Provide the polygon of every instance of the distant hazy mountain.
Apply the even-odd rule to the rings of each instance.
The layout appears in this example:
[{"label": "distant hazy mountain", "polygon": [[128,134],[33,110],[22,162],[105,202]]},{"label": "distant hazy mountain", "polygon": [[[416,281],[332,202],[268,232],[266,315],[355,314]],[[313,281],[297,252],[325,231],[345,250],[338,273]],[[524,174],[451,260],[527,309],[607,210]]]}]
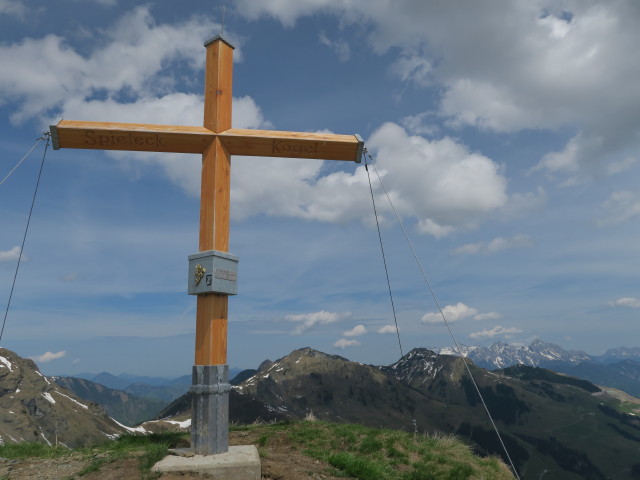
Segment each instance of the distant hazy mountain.
[{"label": "distant hazy mountain", "polygon": [[155,417],[166,406],[167,402],[155,399],[145,398],[133,395],[121,390],[109,388],[101,384],[88,380],[70,377],[53,377],[54,382],[71,391],[84,401],[92,402],[98,404],[104,408],[108,415],[125,425],[133,426]]},{"label": "distant hazy mountain", "polygon": [[[602,355],[598,356],[590,355],[581,351],[567,350],[555,344],[536,340],[528,346],[520,345],[511,345],[501,342],[495,343],[489,347],[475,346],[460,346],[464,356],[472,360],[476,365],[489,369],[505,368],[510,366],[519,365],[538,366],[582,378],[602,386],[617,388],[635,396],[640,396],[640,348],[620,347],[608,350]],[[457,350],[450,348],[439,349],[439,354],[446,354],[458,356]]]},{"label": "distant hazy mountain", "polygon": [[59,443],[71,448],[101,443],[127,431],[105,414],[104,410],[96,404],[84,401],[68,390],[58,385],[41,374],[33,361],[22,358],[13,352],[0,348],[0,444],[12,442],[40,442],[52,444]]},{"label": "distant hazy mountain", "polygon": [[[176,378],[160,377],[141,376],[124,373],[116,376],[108,372],[102,372],[98,374],[84,373],[76,375],[70,375],[59,378],[78,378],[91,381],[91,382],[102,385],[111,389],[122,391],[134,396],[145,398],[162,402],[167,405],[177,398],[186,393],[191,385],[192,379],[191,375],[184,375]],[[236,368],[230,368],[230,378],[243,371],[242,369]]]},{"label": "distant hazy mountain", "polygon": [[[594,361],[593,357],[584,352],[572,350],[568,351],[555,344],[536,340],[528,346],[524,345],[512,345],[501,342],[495,343],[489,347],[460,345],[464,357],[469,358],[477,365],[483,368],[491,369],[504,368],[515,365],[543,366],[547,363],[560,361],[575,364],[586,361]],[[438,350],[440,354],[459,356],[457,349],[449,347]]]}]

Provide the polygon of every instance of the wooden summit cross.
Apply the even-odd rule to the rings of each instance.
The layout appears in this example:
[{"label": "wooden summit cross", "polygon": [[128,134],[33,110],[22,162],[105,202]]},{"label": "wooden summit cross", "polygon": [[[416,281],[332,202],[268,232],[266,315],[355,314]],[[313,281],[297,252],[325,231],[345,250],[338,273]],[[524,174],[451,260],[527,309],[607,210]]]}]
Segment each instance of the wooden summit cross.
[{"label": "wooden summit cross", "polygon": [[[202,158],[199,251],[225,261],[229,258],[237,262],[237,257],[227,254],[229,243],[230,155],[304,158],[360,162],[364,142],[356,135],[340,135],[237,129],[232,129],[232,70],[233,46],[219,35],[206,43],[206,58],[203,127],[76,121],[63,120],[50,128],[54,149],[68,148],[189,153],[202,153]],[[228,447],[228,396],[230,389],[228,382],[227,348],[228,294],[236,294],[235,290],[224,293],[220,290],[211,289],[207,292],[197,292],[195,358],[193,373],[192,447],[197,454],[211,454],[227,452]],[[230,281],[235,289],[236,273],[225,268],[215,269],[215,278]],[[189,279],[190,283],[199,284],[207,269],[198,264],[194,278]],[[212,271],[205,282],[211,283]]]}]

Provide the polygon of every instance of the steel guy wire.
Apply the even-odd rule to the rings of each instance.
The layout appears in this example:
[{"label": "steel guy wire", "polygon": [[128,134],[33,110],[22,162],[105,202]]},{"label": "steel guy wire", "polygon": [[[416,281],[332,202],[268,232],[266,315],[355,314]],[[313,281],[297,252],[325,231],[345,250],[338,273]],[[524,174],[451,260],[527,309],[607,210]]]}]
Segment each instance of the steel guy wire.
[{"label": "steel guy wire", "polygon": [[371,160],[371,164],[378,179],[381,187],[391,207],[397,221],[410,248],[430,293],[436,305],[457,350],[465,366],[467,372],[471,380],[494,430],[509,462],[512,470],[517,479],[520,479],[514,464],[510,456],[506,446],[483,397],[472,373],[466,361],[462,351],[448,322],[435,293],[412,243],[387,191],[380,175],[375,166],[373,158],[365,148],[363,154]]},{"label": "steel guy wire", "polygon": [[391,303],[398,341],[401,357],[405,356],[404,355],[400,335],[398,325],[396,311],[392,293],[386,258],[386,257],[382,240],[380,225],[379,224],[377,210],[372,187],[367,161],[365,155],[365,168],[367,173],[372,201],[377,229],[380,246],[381,249],[384,267],[388,288]]},{"label": "steel guy wire", "polygon": [[5,312],[1,330],[0,331],[0,341],[2,340],[4,331],[11,302],[15,286],[18,273],[22,258],[30,223],[41,178],[45,161],[46,155],[50,142],[50,135],[47,131],[41,139],[46,139],[46,142],[37,179],[30,209],[21,245],[15,272],[14,275],[11,289]]},{"label": "steel guy wire", "polygon": [[21,164],[25,161],[40,142],[45,139],[45,135],[36,140],[36,142],[31,148],[22,158],[5,177],[0,181],[0,185],[2,185],[14,172]]}]

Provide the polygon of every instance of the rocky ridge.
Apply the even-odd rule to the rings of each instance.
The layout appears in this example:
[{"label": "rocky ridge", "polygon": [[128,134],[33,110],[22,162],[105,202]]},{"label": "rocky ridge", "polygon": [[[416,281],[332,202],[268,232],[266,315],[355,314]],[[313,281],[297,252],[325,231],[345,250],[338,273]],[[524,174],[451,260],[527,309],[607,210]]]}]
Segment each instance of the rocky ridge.
[{"label": "rocky ridge", "polygon": [[31,360],[22,358],[12,351],[0,347],[0,444],[11,442],[43,442],[49,444],[60,444],[72,448],[99,443],[126,432],[127,428],[108,417],[99,405],[82,401],[71,392],[42,375],[35,363]]}]

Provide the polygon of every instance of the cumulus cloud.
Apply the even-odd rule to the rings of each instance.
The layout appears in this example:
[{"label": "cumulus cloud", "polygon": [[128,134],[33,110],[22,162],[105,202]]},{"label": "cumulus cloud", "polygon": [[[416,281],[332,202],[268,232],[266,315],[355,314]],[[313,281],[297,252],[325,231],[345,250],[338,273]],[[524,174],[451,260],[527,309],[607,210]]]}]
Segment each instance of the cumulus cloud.
[{"label": "cumulus cloud", "polygon": [[[447,322],[454,322],[470,318],[478,321],[490,319],[497,319],[502,317],[498,312],[478,313],[477,309],[468,306],[461,302],[456,303],[458,304],[445,306],[442,310]],[[443,322],[442,316],[440,312],[429,312],[422,316],[422,322],[426,323],[435,324]]]},{"label": "cumulus cloud", "polygon": [[343,338],[342,338],[335,342],[333,346],[336,348],[343,350],[349,347],[355,346],[359,346],[361,344],[359,341],[355,340],[350,340]]},{"label": "cumulus cloud", "polygon": [[[468,306],[461,302],[454,305],[448,305],[443,308],[442,311],[448,322],[455,322],[478,314],[477,309]],[[426,314],[422,317],[422,321],[426,323],[440,323],[443,321],[440,312],[431,312]]]},{"label": "cumulus cloud", "polygon": [[378,329],[376,333],[383,334],[395,334],[397,331],[395,325],[384,325],[384,326]]},{"label": "cumulus cloud", "polygon": [[360,336],[364,334],[368,331],[364,325],[356,325],[353,329],[343,332],[343,336],[347,337],[351,337]]},{"label": "cumulus cloud", "polygon": [[[82,101],[101,91],[106,93],[109,98],[123,91],[135,96],[156,96],[168,93],[176,81],[169,73],[163,73],[163,67],[169,61],[180,60],[195,70],[204,66],[204,56],[202,46],[199,42],[194,42],[193,38],[206,38],[214,27],[207,18],[199,16],[177,25],[157,24],[151,14],[148,6],[141,6],[124,15],[112,28],[106,30],[107,41],[87,56],[82,55],[68,45],[63,38],[55,35],[48,35],[42,38],[27,38],[18,43],[0,45],[0,55],[3,59],[3,68],[0,72],[0,100],[19,102],[19,107],[10,118],[15,124],[30,118],[54,110],[61,116],[67,109],[67,102]],[[38,75],[42,71],[47,71],[47,75]]]},{"label": "cumulus cloud", "polygon": [[[100,46],[87,54],[82,54],[67,44],[63,37],[52,35],[0,46],[4,67],[0,73],[0,101],[10,101],[18,105],[11,118],[16,123],[35,117],[52,124],[59,118],[185,125],[200,125],[203,97],[198,94],[173,92],[178,79],[171,75],[191,76],[202,69],[204,59],[203,48],[193,37],[205,38],[213,28],[207,18],[195,17],[176,25],[157,24],[148,6],[136,8],[115,23]],[[367,145],[376,154],[378,169],[401,216],[414,221],[420,233],[439,237],[474,228],[490,215],[518,202],[518,193],[508,198],[507,180],[500,166],[484,155],[472,151],[450,137],[429,140],[419,135],[430,130],[423,122],[424,115],[418,114],[405,121],[413,135],[397,124],[388,123],[375,130]],[[355,221],[372,222],[367,177],[364,167],[357,167],[351,172],[335,172],[327,174],[322,161],[272,158],[238,158],[234,159],[232,186],[233,218],[237,220],[262,214],[336,223]],[[160,167],[168,178],[193,196],[199,196],[201,167],[197,156],[135,152],[108,152],[126,166],[132,161]],[[252,98],[243,96],[233,101],[234,128],[273,128]],[[416,46],[407,57],[395,66],[406,81],[426,81],[432,69],[421,55],[427,55],[422,46]],[[247,16],[271,13],[285,22],[311,12],[308,4],[290,5],[286,7],[247,6]],[[376,185],[382,221],[391,215],[382,191]],[[179,73],[165,66],[175,60],[185,64]],[[320,39],[334,48],[337,41],[321,35]],[[36,73],[43,68],[50,73],[45,77]],[[123,92],[130,101],[119,102]]]},{"label": "cumulus cloud", "polygon": [[[433,142],[418,136],[409,136],[403,128],[389,122],[374,132],[368,143],[369,148],[377,152],[376,167],[399,214],[407,218],[416,220],[420,232],[438,237],[444,236],[457,230],[473,228],[485,217],[505,205],[508,200],[506,181],[497,164],[488,158],[468,151],[466,147],[447,137]],[[275,215],[337,223],[352,221],[372,222],[367,174],[364,167],[358,167],[352,172],[334,172],[323,176],[323,162],[292,159],[261,159],[237,157],[234,161],[234,173],[232,181],[233,216],[238,219],[258,214]],[[378,182],[374,182],[380,218],[384,221],[392,214]]]},{"label": "cumulus cloud", "polygon": [[334,323],[351,318],[351,312],[339,313],[322,311],[304,314],[290,315],[285,316],[285,320],[298,323],[298,324],[291,333],[291,335],[299,335],[313,328],[317,325],[324,325]]},{"label": "cumulus cloud", "polygon": [[480,242],[463,245],[453,250],[452,253],[457,255],[462,254],[472,255],[475,254],[481,254],[485,255],[494,254],[507,249],[530,247],[534,245],[533,241],[529,236],[520,234],[509,238],[501,237],[495,238],[489,242]]},{"label": "cumulus cloud", "polygon": [[506,204],[508,197],[506,190],[507,182],[496,163],[481,154],[469,152],[466,147],[447,137],[432,141],[419,136],[411,136],[399,125],[388,123],[378,129],[369,139],[368,146],[377,152],[377,164],[386,187],[393,195],[397,209],[402,214],[415,217],[422,232],[441,237],[455,230],[475,227],[482,218]]},{"label": "cumulus cloud", "polygon": [[514,327],[508,328],[503,327],[499,325],[497,325],[491,329],[486,329],[479,332],[471,333],[469,336],[474,339],[483,338],[492,338],[497,336],[501,336],[505,338],[510,338],[513,334],[520,333],[523,331]]},{"label": "cumulus cloud", "polygon": [[640,50],[634,47],[637,43],[637,26],[640,16],[635,0],[623,0],[615,2],[587,2],[580,0],[568,0],[551,7],[548,1],[500,2],[489,8],[481,2],[465,2],[465,15],[459,15],[459,6],[454,2],[399,0],[392,2],[388,0],[281,0],[277,2],[255,2],[251,0],[237,0],[237,13],[249,18],[269,16],[290,27],[300,18],[321,12],[336,15],[342,25],[366,25],[367,39],[373,52],[382,53],[396,47],[399,57],[391,69],[397,76],[418,86],[438,84],[442,91],[437,111],[454,126],[468,126],[500,132],[569,127],[577,130],[577,134],[560,150],[545,155],[538,164],[538,169],[572,178],[583,176],[583,172],[595,169],[605,173],[618,170],[625,151],[637,150],[640,141],[635,128],[640,118]]},{"label": "cumulus cloud", "polygon": [[[0,250],[0,263],[7,262],[13,262],[17,261],[20,255],[21,250],[19,246],[14,246],[13,248],[4,251]],[[25,258],[23,255],[23,261]]]},{"label": "cumulus cloud", "polygon": [[635,308],[640,308],[640,299],[638,299],[630,297],[624,297],[616,300],[610,303],[611,306],[621,306]]},{"label": "cumulus cloud", "polygon": [[66,356],[66,351],[61,351],[54,353],[48,351],[41,355],[28,357],[37,362],[46,363],[58,359],[62,358]]}]

